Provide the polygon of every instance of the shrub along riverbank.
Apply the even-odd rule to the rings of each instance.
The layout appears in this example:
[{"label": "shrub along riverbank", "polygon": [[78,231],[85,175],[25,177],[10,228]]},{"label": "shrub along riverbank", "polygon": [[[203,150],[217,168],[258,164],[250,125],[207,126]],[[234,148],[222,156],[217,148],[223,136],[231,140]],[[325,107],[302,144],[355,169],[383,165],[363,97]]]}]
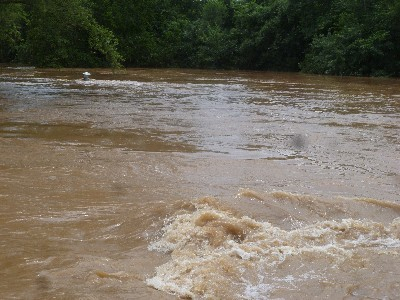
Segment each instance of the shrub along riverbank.
[{"label": "shrub along riverbank", "polygon": [[395,0],[182,0],[28,0],[0,0],[0,62],[18,62],[44,67],[176,67],[300,71],[320,74],[370,76],[400,76],[400,1]]}]

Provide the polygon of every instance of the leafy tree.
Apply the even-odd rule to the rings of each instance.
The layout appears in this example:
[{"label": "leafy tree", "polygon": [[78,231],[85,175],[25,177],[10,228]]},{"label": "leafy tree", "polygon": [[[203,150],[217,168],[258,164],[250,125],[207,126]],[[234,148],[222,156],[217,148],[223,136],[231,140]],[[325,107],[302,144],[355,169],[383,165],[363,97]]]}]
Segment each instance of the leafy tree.
[{"label": "leafy tree", "polygon": [[393,14],[393,10],[394,1],[378,1],[366,0],[360,1],[356,0],[350,1],[336,0],[333,3],[330,13],[331,25],[327,33],[314,36],[310,49],[301,65],[303,71],[314,73],[337,75],[393,75],[395,71],[390,71],[390,64],[394,63],[398,65],[399,60],[395,50],[397,42],[394,41],[393,36],[397,34],[391,28],[395,22],[395,18]]},{"label": "leafy tree", "polygon": [[27,22],[27,15],[22,4],[16,3],[7,3],[6,5],[4,1],[0,3],[4,3],[0,7],[0,61],[12,61],[15,57],[18,50],[19,46],[23,41],[23,37],[22,30]]},{"label": "leafy tree", "polygon": [[291,48],[289,48],[290,40],[287,39],[288,26],[287,21],[287,13],[289,1],[285,0],[273,0],[269,1],[247,1],[243,3],[240,2],[236,4],[235,24],[235,33],[237,37],[239,46],[239,67],[262,69],[291,69],[287,64],[290,54]]},{"label": "leafy tree", "polygon": [[0,0],[0,63],[16,60],[40,66],[64,66],[68,67],[99,66],[120,66],[124,56],[126,66],[161,67],[233,68],[295,71],[339,75],[379,75],[400,76],[400,2],[396,0],[198,0],[72,0],[68,1],[54,0]]},{"label": "leafy tree", "polygon": [[182,17],[170,21],[166,26],[163,36],[161,45],[163,56],[164,65],[168,67],[196,67],[196,62],[195,51],[198,47],[198,39],[196,39],[198,29],[193,22],[191,22],[188,18]]},{"label": "leafy tree", "polygon": [[79,0],[64,1],[58,0],[7,1],[1,0],[2,23],[0,37],[2,41],[1,56],[1,61],[9,61],[15,58],[26,63],[31,63],[38,66],[95,66],[106,65],[114,67],[120,67],[121,57],[116,48],[117,42],[112,32],[104,27],[99,25],[93,17],[90,8],[91,1]]},{"label": "leafy tree", "polygon": [[220,0],[207,0],[203,6],[200,18],[195,22],[198,29],[196,36],[198,42],[196,54],[196,67],[207,68],[227,68],[232,64],[231,60],[235,54],[235,46],[231,38],[230,31],[226,26],[229,15],[228,7],[226,1]]},{"label": "leafy tree", "polygon": [[31,28],[28,32],[28,46],[29,52],[25,53],[30,60],[37,65],[50,66],[98,66],[107,64],[113,67],[120,67],[121,57],[116,49],[117,41],[111,31],[99,25],[93,17],[89,8],[90,2],[77,0],[71,0],[67,2],[62,0],[39,0],[37,5],[32,10],[31,23]]},{"label": "leafy tree", "polygon": [[176,9],[173,8],[172,1],[164,0],[138,0],[134,1],[130,0],[113,1],[105,0],[95,0],[94,14],[100,23],[111,30],[115,34],[119,41],[119,52],[124,56],[127,66],[161,66],[165,64],[165,54],[163,51],[163,41],[164,33],[168,27],[168,23],[173,19],[176,14]]}]

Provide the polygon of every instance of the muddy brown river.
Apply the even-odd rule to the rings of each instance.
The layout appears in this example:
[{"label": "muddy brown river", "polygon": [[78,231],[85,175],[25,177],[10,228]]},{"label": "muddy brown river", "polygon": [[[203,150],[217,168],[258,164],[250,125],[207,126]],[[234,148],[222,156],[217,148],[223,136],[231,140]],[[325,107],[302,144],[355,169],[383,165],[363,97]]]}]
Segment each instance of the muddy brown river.
[{"label": "muddy brown river", "polygon": [[1,66],[0,74],[0,299],[375,299],[399,299],[400,290],[400,83],[399,79],[332,77],[287,73],[187,70],[177,69],[129,69],[115,72],[105,69],[92,69],[90,81],[82,81],[82,69],[42,69]]}]

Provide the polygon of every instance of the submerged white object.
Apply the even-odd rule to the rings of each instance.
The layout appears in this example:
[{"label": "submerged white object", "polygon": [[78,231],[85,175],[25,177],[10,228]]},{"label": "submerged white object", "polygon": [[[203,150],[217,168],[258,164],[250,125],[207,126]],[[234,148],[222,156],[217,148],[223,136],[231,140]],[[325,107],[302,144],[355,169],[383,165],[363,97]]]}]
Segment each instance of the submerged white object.
[{"label": "submerged white object", "polygon": [[89,81],[89,76],[92,75],[88,72],[81,73],[83,74],[83,80],[87,81],[88,79]]}]

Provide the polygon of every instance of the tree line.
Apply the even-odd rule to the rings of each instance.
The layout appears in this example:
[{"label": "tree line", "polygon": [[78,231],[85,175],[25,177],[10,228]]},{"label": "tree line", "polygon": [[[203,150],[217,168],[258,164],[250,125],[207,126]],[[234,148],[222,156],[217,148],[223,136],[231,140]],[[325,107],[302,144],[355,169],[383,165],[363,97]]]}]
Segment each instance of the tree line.
[{"label": "tree line", "polygon": [[118,0],[0,0],[0,62],[16,62],[43,67],[170,67],[238,69],[288,71],[298,71],[321,74],[365,76],[400,76],[400,0]]}]

